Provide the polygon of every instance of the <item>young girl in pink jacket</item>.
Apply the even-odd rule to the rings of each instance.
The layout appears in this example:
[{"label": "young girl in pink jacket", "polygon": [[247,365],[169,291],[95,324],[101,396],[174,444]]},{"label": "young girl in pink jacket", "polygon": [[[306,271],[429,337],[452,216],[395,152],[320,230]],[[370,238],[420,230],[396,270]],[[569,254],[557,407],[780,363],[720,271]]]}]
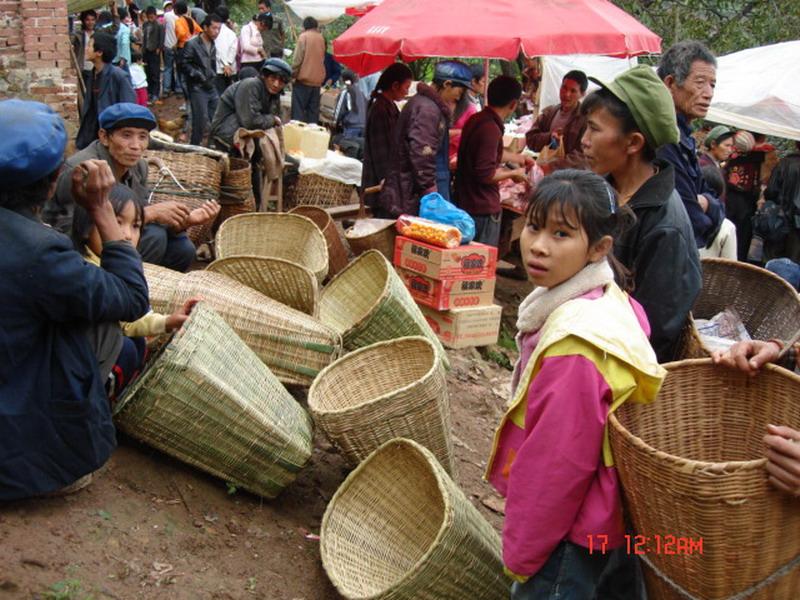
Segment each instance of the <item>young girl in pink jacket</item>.
[{"label": "young girl in pink jacket", "polygon": [[[536,288],[520,305],[518,321],[520,357],[514,376],[513,400],[496,433],[486,478],[507,498],[503,538],[503,558],[507,572],[513,579],[511,600],[562,598],[593,599],[613,553],[625,550],[619,481],[607,439],[607,415],[625,401],[648,402],[654,400],[665,374],[648,342],[649,326],[642,307],[617,285],[626,275],[611,253],[614,240],[634,218],[628,209],[618,206],[614,191],[601,177],[585,171],[563,170],[543,179],[527,209],[527,224],[520,241],[524,265]],[[634,590],[624,597],[636,598]]]}]

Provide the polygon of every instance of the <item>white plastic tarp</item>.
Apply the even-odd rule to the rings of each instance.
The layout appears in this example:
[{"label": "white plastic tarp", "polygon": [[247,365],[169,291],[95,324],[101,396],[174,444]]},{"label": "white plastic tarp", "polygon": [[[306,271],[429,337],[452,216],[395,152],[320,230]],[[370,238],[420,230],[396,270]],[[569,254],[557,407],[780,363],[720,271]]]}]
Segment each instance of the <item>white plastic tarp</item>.
[{"label": "white plastic tarp", "polygon": [[[560,103],[559,92],[563,76],[568,72],[574,69],[582,70],[587,76],[591,76],[603,81],[611,81],[619,74],[638,64],[636,57],[630,59],[591,55],[566,55],[562,56],[548,56],[542,57],[542,79],[540,85],[540,108]],[[595,84],[590,82],[587,93],[598,88]]]},{"label": "white plastic tarp", "polygon": [[380,4],[382,0],[286,0],[286,5],[298,16],[302,19],[310,16],[315,18],[319,23],[324,24],[332,21],[344,14],[346,9],[351,7],[358,8],[371,4],[375,5]]},{"label": "white plastic tarp", "polygon": [[304,157],[300,159],[299,174],[306,174],[311,173],[349,185],[360,185],[362,177],[362,164],[359,160],[345,156],[334,151],[328,150],[325,158],[319,159]]},{"label": "white plastic tarp", "polygon": [[744,50],[718,58],[717,83],[711,106],[706,119],[710,121],[788,139],[800,140],[800,41],[792,41]]}]

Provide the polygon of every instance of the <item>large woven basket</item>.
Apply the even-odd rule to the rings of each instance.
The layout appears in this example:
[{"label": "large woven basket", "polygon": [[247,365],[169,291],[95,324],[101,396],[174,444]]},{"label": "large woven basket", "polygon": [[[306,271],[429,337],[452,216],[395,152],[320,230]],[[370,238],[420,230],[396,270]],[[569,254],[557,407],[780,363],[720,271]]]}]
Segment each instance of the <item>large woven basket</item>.
[{"label": "large woven basket", "polygon": [[287,187],[284,199],[287,206],[311,205],[325,208],[350,204],[355,187],[312,173],[299,174],[295,185]]},{"label": "large woven basket", "polygon": [[153,311],[157,313],[164,314],[171,312],[172,299],[176,292],[179,283],[185,274],[170,269],[149,263],[143,263],[143,268],[148,287],[150,305]]},{"label": "large woven basket", "polygon": [[[201,154],[153,150],[148,150],[144,158],[159,158],[170,170],[184,189],[180,188],[171,177],[161,175],[158,169],[151,166],[148,172],[148,185],[152,191],[152,203],[171,201],[181,202],[191,209],[197,208],[207,201],[219,199],[222,170],[222,166],[219,161]],[[211,239],[212,223],[189,228],[186,233],[195,244],[199,245]]]},{"label": "large woven basket", "polygon": [[[726,308],[733,307],[742,319],[746,329],[753,339],[770,339],[775,338],[787,340],[795,333],[800,323],[800,298],[794,288],[783,279],[765,269],[741,262],[717,258],[702,259],[703,287],[692,309],[693,318],[709,319]],[[681,356],[685,358],[701,358],[711,355],[710,350],[703,344],[693,320],[689,319],[683,335]]]},{"label": "large woven basket", "polygon": [[352,262],[323,289],[320,300],[320,319],[342,335],[344,347],[348,350],[354,350],[377,342],[401,337],[423,335],[434,344],[445,365],[449,365],[445,351],[407,289],[391,265],[381,253],[373,250],[363,254]]},{"label": "large woven basket", "polygon": [[190,318],[119,401],[115,411],[115,423],[126,433],[177,458],[256,494],[270,498],[275,496],[292,481],[311,456],[312,432],[310,418],[270,371],[212,309],[200,303],[193,310]]},{"label": "large woven basket", "polygon": [[300,215],[281,213],[254,213],[234,216],[221,225],[216,235],[216,251],[218,259],[236,255],[249,255],[280,258],[302,265],[314,273],[321,283],[328,272],[328,253],[326,241],[322,233],[313,221]]},{"label": "large woven basket", "polygon": [[[609,418],[612,449],[635,531],[648,539],[645,569],[650,600],[681,598],[654,568],[696,598],[707,600],[729,598],[760,582],[800,555],[800,511],[796,500],[769,485],[765,465],[763,436],[769,423],[800,427],[800,377],[778,367],[768,366],[762,374],[752,378],[740,372],[712,365],[710,359],[679,361],[665,365],[669,373],[656,400],[652,405],[625,404]],[[796,598],[800,585],[800,564],[752,598]],[[702,555],[695,547],[702,539]],[[695,544],[694,553],[685,550]]]},{"label": "large woven basket", "polygon": [[306,314],[317,316],[319,300],[319,284],[313,273],[303,266],[283,259],[254,256],[232,256],[216,260],[207,266],[207,271],[223,274],[277,301]]},{"label": "large woven basket", "polygon": [[345,231],[345,236],[354,255],[358,256],[365,252],[373,249],[378,251],[386,257],[390,262],[394,260],[395,241],[397,236],[397,231],[394,223],[387,223],[384,227],[374,232],[364,236],[356,236],[352,228]]},{"label": "large woven basket", "polygon": [[412,440],[396,439],[386,443],[374,452],[351,473],[333,496],[323,516],[320,549],[323,566],[338,592],[347,600],[462,600],[466,599],[499,600],[508,598],[509,583],[503,575],[499,536],[449,477],[430,451]]},{"label": "large woven basket", "polygon": [[344,243],[337,227],[335,223],[327,211],[319,207],[306,205],[302,205],[294,208],[288,212],[301,215],[312,220],[319,228],[322,232],[327,242],[329,261],[329,276],[333,276],[347,266],[348,262],[349,252]]},{"label": "large woven basket", "polygon": [[382,444],[397,437],[409,438],[423,445],[433,453],[451,476],[456,476],[451,436],[449,406],[444,369],[436,348],[426,337],[407,337],[377,343],[344,356],[322,371],[309,389],[308,406],[316,423],[339,449],[353,467]]},{"label": "large woven basket", "polygon": [[251,166],[249,161],[237,158],[229,158],[229,170],[222,175],[219,201],[222,206],[217,220],[217,227],[230,217],[255,211],[256,207],[255,199],[253,194],[251,178]]},{"label": "large woven basket", "polygon": [[341,339],[338,333],[316,319],[269,298],[242,284],[218,273],[203,271],[193,271],[183,276],[170,302],[169,312],[176,309],[193,296],[199,295],[224,318],[228,324],[259,357],[283,383],[309,386],[316,375],[326,366],[338,358],[341,351]]}]

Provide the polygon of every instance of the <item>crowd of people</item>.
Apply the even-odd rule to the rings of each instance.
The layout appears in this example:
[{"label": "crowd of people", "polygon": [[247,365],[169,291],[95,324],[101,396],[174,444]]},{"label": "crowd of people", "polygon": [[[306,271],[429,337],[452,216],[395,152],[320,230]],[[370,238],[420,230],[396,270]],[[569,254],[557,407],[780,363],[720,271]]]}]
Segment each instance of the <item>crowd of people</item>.
[{"label": "crowd of people", "polygon": [[[759,235],[775,270],[800,286],[800,153],[787,155],[770,171],[764,169],[770,149],[760,137],[720,125],[709,130],[699,153],[691,123],[706,116],[714,93],[717,59],[701,42],[677,42],[662,55],[657,70],[638,65],[605,82],[573,69],[562,78],[558,104],[542,108],[524,139],[530,153],[506,150],[503,124],[519,111],[532,84],[503,74],[487,82],[483,66],[447,59],[436,63],[430,83],[418,82],[411,98],[412,70],[401,62],[384,69],[367,95],[353,72],[344,71],[345,88],[336,112],[345,138],[363,141],[363,187],[374,216],[389,218],[418,213],[421,197],[436,192],[470,214],[475,221],[476,241],[497,247],[502,231],[501,181],[530,183],[535,151],[551,155],[525,209],[520,251],[523,267],[536,288],[520,305],[517,325],[520,359],[514,371],[512,401],[498,429],[486,477],[507,499],[502,552],[514,599],[600,596],[639,597],[635,562],[625,554],[620,486],[606,434],[607,415],[625,401],[653,401],[666,373],[659,364],[679,358],[681,333],[702,285],[700,257],[713,256],[747,260]],[[291,117],[313,124],[319,119],[321,85],[330,80],[325,41],[314,18],[306,18],[290,64],[284,60],[285,31],[266,0],[260,0],[256,16],[238,30],[224,5],[208,13],[181,0],[166,1],[161,14],[152,7],[139,14],[132,2],[114,14],[85,11],[73,41],[86,89],[74,154],[63,161],[67,140],[63,120],[44,104],[18,100],[0,102],[0,232],[10,242],[0,260],[0,424],[0,501],[79,488],[107,460],[115,445],[110,406],[146,362],[144,337],[177,329],[188,319],[195,297],[170,316],[151,311],[141,261],[185,272],[196,256],[185,229],[215,221],[221,207],[213,201],[191,211],[179,202],[150,203],[146,149],[157,119],[148,107],[177,92],[190,104],[191,141],[236,154],[238,130],[270,130],[280,125],[280,96],[292,84]],[[800,431],[778,424],[765,432],[769,481],[787,493],[800,496]],[[716,363],[754,374],[770,360],[797,367],[796,347],[783,358],[784,342],[773,340],[740,343],[713,357]],[[754,218],[771,203],[787,226],[760,228]],[[607,535],[609,553],[591,553],[586,535]]]}]

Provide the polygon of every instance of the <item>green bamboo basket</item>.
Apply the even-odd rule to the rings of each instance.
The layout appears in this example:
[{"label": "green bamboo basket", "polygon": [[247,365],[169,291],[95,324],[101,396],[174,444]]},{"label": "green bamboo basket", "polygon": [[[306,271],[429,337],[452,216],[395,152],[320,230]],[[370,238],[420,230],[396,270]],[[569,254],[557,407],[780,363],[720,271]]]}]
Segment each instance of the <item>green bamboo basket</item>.
[{"label": "green bamboo basket", "polygon": [[462,600],[466,598],[486,600],[504,600],[508,598],[509,583],[503,573],[500,538],[494,529],[480,514],[451,479],[431,452],[416,442],[400,438],[388,442],[376,450],[349,475],[328,504],[322,521],[320,548],[323,567],[339,593],[348,600]]},{"label": "green bamboo basket", "polygon": [[190,318],[121,398],[114,412],[115,422],[120,429],[135,438],[200,469],[244,489],[267,498],[275,497],[292,482],[310,458],[312,449],[312,430],[310,418],[270,371],[225,322],[226,321],[203,302],[194,307]]},{"label": "green bamboo basket", "polygon": [[401,338],[374,344],[346,355],[324,369],[312,384],[308,396],[308,407],[316,424],[339,449],[350,465],[355,466],[383,443],[398,437],[412,439],[430,450],[449,474],[455,478],[455,464],[452,443],[449,403],[444,369],[436,348],[428,338],[418,336]]},{"label": "green bamboo basket", "polygon": [[362,254],[336,275],[322,291],[319,310],[320,320],[342,334],[344,349],[353,350],[378,342],[401,337],[421,335],[429,339],[436,348],[445,366],[450,367],[446,352],[398,275],[384,256],[375,249]]},{"label": "green bamboo basket", "polygon": [[322,369],[337,359],[341,352],[341,338],[338,333],[315,318],[284,305],[222,274],[204,271],[193,271],[183,276],[171,300],[168,312],[172,312],[193,296],[200,296],[225,319],[228,324],[284,384],[308,386]]}]

